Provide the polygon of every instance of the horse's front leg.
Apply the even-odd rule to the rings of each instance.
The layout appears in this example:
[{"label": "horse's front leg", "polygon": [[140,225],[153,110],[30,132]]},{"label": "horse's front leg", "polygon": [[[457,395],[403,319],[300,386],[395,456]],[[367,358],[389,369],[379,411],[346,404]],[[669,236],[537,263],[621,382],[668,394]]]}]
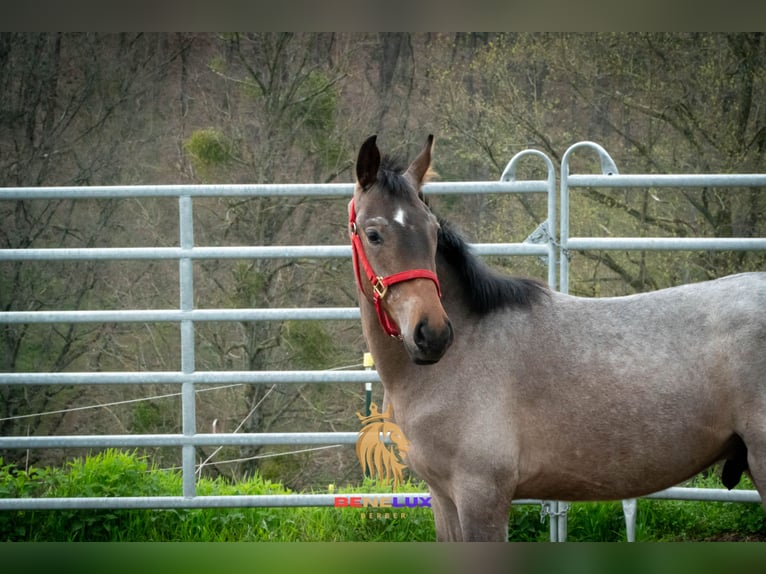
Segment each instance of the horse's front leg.
[{"label": "horse's front leg", "polygon": [[509,516],[511,501],[510,494],[498,490],[497,484],[492,482],[467,478],[461,485],[456,495],[455,500],[460,526],[460,541],[497,541],[502,542],[507,541]]},{"label": "horse's front leg", "polygon": [[462,536],[457,509],[450,498],[439,493],[437,489],[430,488],[431,498],[431,505],[434,517],[437,541],[442,542],[462,540]]}]

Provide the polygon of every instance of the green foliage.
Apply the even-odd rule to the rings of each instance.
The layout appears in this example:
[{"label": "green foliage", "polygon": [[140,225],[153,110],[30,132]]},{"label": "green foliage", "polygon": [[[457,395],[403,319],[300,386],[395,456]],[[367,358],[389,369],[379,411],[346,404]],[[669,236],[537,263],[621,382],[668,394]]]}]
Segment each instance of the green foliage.
[{"label": "green foliage", "polygon": [[508,540],[514,542],[527,542],[544,541],[549,540],[549,524],[547,519],[542,519],[539,505],[512,505],[509,518],[508,535]]},{"label": "green foliage", "polygon": [[297,116],[303,120],[308,136],[304,146],[307,152],[315,158],[324,169],[333,169],[344,162],[343,154],[347,151],[341,136],[336,129],[339,100],[337,85],[323,73],[313,70],[307,77],[302,87],[305,96],[299,99],[295,109]]},{"label": "green foliage", "polygon": [[329,368],[337,354],[331,336],[318,321],[287,321],[285,327],[284,340],[289,350],[289,356],[294,368],[311,370]]},{"label": "green foliage", "polygon": [[610,501],[612,502],[589,502],[572,504],[569,509],[567,523],[568,530],[567,539],[575,541],[616,541],[625,540],[625,525],[621,502]]},{"label": "green foliage", "polygon": [[[406,518],[362,518],[360,509],[323,508],[235,508],[213,509],[0,511],[0,540],[5,541],[342,541],[379,541],[432,540],[434,536],[432,513],[428,508],[408,509]],[[165,471],[149,468],[146,459],[135,454],[109,450],[94,456],[72,461],[64,468],[25,471],[0,463],[0,497],[153,496],[178,496],[181,492],[181,474],[176,471]],[[233,485],[222,479],[201,479],[197,486],[198,495],[245,495],[290,494],[283,486],[256,475]],[[386,492],[386,488],[369,480],[360,485],[337,489],[344,494]],[[401,487],[400,492],[423,492],[427,489],[421,484],[408,482]]]},{"label": "green foliage", "polygon": [[[427,508],[411,508],[394,517],[392,509],[370,508],[233,508],[211,509],[0,511],[0,541],[419,541],[435,540],[432,510]],[[71,461],[65,467],[21,470],[0,460],[0,497],[176,496],[181,494],[181,474],[177,471],[164,471],[151,467],[145,458],[134,452],[107,451]],[[766,517],[760,505],[747,504],[669,501],[642,499],[638,503],[637,536],[639,540],[696,540],[751,536],[761,540],[766,535]],[[620,502],[574,503],[568,513],[568,541],[625,541],[625,527]],[[202,496],[289,494],[290,490],[257,474],[235,484],[222,479],[199,479],[196,492]],[[543,541],[548,539],[548,522],[541,520],[538,505],[514,505],[510,513],[509,541]],[[360,484],[338,488],[329,484],[328,491],[349,495],[371,493],[390,494],[390,487],[365,478]],[[426,492],[428,488],[421,482],[407,481],[396,492],[401,494]],[[692,486],[721,487],[717,476],[698,476]],[[738,488],[753,489],[752,483],[745,479]]]},{"label": "green foliage", "polygon": [[[766,516],[761,505],[755,504],[741,504],[721,502],[690,502],[670,500],[666,501],[649,499],[638,500],[637,523],[637,540],[679,540],[694,539],[698,540],[711,539],[745,539],[751,536],[762,541],[766,536]],[[691,487],[723,488],[719,478],[713,474],[698,476],[689,483]],[[754,490],[754,486],[749,478],[744,477],[736,489]]]},{"label": "green foliage", "polygon": [[232,142],[228,140],[221,130],[213,128],[209,128],[195,131],[188,137],[184,143],[184,148],[191,157],[195,168],[205,174],[210,174],[212,169],[226,166],[232,160],[234,147]]},{"label": "green foliage", "polygon": [[330,79],[326,74],[317,70],[313,70],[308,73],[300,84],[293,109],[294,118],[302,120],[306,128],[313,134],[320,134],[333,130],[338,103],[339,96]]},{"label": "green foliage", "polygon": [[132,415],[132,423],[131,427],[133,432],[138,433],[149,433],[161,426],[163,417],[160,408],[156,403],[146,401],[136,403],[133,408]]}]

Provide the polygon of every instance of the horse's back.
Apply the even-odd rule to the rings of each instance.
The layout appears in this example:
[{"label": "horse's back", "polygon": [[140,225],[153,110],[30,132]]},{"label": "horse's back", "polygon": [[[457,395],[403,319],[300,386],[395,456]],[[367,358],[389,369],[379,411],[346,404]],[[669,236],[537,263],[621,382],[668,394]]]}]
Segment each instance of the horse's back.
[{"label": "horse's back", "polygon": [[543,332],[539,338],[547,341],[549,349],[558,350],[558,360],[563,362],[562,371],[589,377],[598,385],[638,388],[654,383],[670,394],[675,387],[682,393],[705,384],[718,384],[720,392],[732,391],[725,386],[757,385],[759,392],[766,392],[766,381],[762,380],[766,365],[766,273],[745,273],[713,280],[623,297],[589,299],[556,294],[538,317]]},{"label": "horse's back", "polygon": [[656,291],[621,297],[597,298],[592,299],[559,295],[554,298],[551,317],[573,337],[583,337],[587,340],[590,330],[629,336],[634,341],[640,337],[658,341],[686,340],[744,331],[754,336],[762,344],[763,329],[766,325],[766,273],[753,272],[733,275],[710,281],[688,284]]}]

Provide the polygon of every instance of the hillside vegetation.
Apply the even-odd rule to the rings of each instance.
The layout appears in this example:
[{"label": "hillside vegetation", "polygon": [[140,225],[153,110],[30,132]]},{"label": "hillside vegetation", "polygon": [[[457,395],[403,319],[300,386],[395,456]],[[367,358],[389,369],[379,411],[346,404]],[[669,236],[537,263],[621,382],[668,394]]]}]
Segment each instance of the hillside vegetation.
[{"label": "hillside vegetation", "polygon": [[[766,173],[766,41],[763,34],[516,34],[335,33],[181,34],[24,34],[0,33],[0,186],[351,182],[357,146],[375,132],[384,149],[409,159],[432,132],[437,137],[433,165],[442,180],[497,180],[509,158],[522,149],[537,148],[556,161],[576,141],[593,140],[608,149],[622,173]],[[686,189],[581,190],[572,200],[573,235],[759,237],[766,235],[766,194],[760,190]],[[7,435],[181,432],[178,387],[150,384],[139,386],[0,386],[0,433]],[[40,262],[0,262],[0,309],[10,310],[178,308],[177,263],[164,261]],[[0,201],[0,247],[177,246],[177,201],[160,199]],[[174,324],[4,325],[0,330],[0,371],[178,370],[180,334]],[[366,347],[356,322],[211,322],[197,325],[196,369],[233,370],[359,368]],[[197,428],[202,432],[356,431],[364,390],[346,385],[239,385],[220,389],[199,388]],[[356,305],[349,260],[207,260],[194,263],[199,308],[231,308]],[[345,200],[217,198],[194,201],[197,245],[345,244]],[[625,294],[765,267],[763,252],[619,253],[574,253],[569,291],[586,296]],[[286,448],[199,448],[204,478],[236,481],[257,475],[296,490],[363,480],[351,448],[332,448],[279,456]],[[457,224],[473,242],[521,241],[545,219],[545,199],[530,197],[434,197],[434,210]],[[50,449],[0,454],[19,469],[62,464],[83,452]],[[545,270],[533,257],[492,261],[510,273],[545,278]],[[146,451],[160,469],[179,465],[179,448]],[[576,156],[573,169],[593,172],[595,158]],[[520,176],[545,177],[532,161]]]}]

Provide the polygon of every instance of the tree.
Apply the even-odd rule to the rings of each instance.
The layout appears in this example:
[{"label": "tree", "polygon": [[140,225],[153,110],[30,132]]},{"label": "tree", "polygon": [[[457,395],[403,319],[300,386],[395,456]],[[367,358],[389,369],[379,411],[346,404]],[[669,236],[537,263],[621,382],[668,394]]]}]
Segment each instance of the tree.
[{"label": "tree", "polygon": [[[164,77],[179,52],[158,36],[79,34],[5,34],[0,35],[0,186],[26,186],[110,184],[119,180],[131,146],[143,126],[132,119],[141,108],[141,98],[156,86],[153,82]],[[117,201],[27,200],[0,203],[0,245],[12,249],[32,247],[89,247],[120,239],[118,220],[124,215],[124,205]],[[3,264],[0,276],[0,308],[7,310],[79,309],[85,306],[97,306],[106,296],[102,288],[113,279],[103,265],[91,261],[75,265],[16,261]],[[84,364],[113,340],[114,326],[53,325],[49,326],[5,325],[0,332],[0,369],[10,371],[34,368],[56,372]],[[9,434],[51,430],[61,423],[63,415],[41,419],[16,419],[18,415],[50,410],[53,404],[69,403],[85,391],[50,386],[22,388],[4,386],[0,428]],[[6,460],[13,460],[19,453],[4,453]]]},{"label": "tree", "polygon": [[[453,145],[500,170],[501,160],[530,144],[540,148],[556,161],[574,141],[589,139],[600,142],[611,153],[622,173],[648,173],[763,172],[766,119],[759,103],[766,89],[766,45],[762,34],[531,34],[501,35],[480,50],[468,64],[446,71],[440,84],[444,95],[438,108]],[[589,189],[580,197],[572,196],[573,213],[582,218],[573,222],[573,234],[705,236],[763,235],[766,199],[757,188],[740,193],[709,189],[665,192],[654,190],[625,194]],[[679,254],[582,253],[590,261],[572,281],[573,289],[590,294],[642,290],[763,266],[763,254],[690,253],[686,265],[678,266]],[[574,158],[574,168],[592,171],[592,157]],[[623,286],[601,289],[616,277]]]},{"label": "tree", "polygon": [[[351,167],[339,106],[342,84],[349,74],[351,53],[338,49],[334,34],[251,33],[221,36],[209,64],[211,75],[200,74],[196,79],[204,107],[195,111],[213,126],[194,130],[185,141],[197,181],[272,183],[282,181],[332,181]],[[227,307],[273,307],[317,304],[349,304],[349,294],[331,297],[316,288],[335,276],[330,263],[303,262],[260,259],[233,263],[213,261],[201,265],[205,283],[200,288],[214,295],[212,304]],[[315,215],[312,202],[303,198],[236,198],[220,200],[206,208],[204,202],[200,202],[207,223],[200,226],[200,241],[210,244],[220,241],[245,245],[271,245],[283,243],[321,242],[336,238],[338,227]],[[327,344],[331,339],[323,328],[276,322],[243,322],[238,325],[201,327],[199,332],[213,351],[209,358],[211,366],[257,371],[297,362],[290,344],[311,335],[298,346]],[[248,385],[245,393],[243,410],[247,415],[246,432],[264,432],[286,423],[286,412],[308,397],[304,389],[287,385],[277,391],[260,385]],[[261,448],[244,448],[241,453],[245,458],[257,456]],[[303,363],[327,367],[321,355]],[[255,461],[243,465],[246,471],[256,466]]]}]

